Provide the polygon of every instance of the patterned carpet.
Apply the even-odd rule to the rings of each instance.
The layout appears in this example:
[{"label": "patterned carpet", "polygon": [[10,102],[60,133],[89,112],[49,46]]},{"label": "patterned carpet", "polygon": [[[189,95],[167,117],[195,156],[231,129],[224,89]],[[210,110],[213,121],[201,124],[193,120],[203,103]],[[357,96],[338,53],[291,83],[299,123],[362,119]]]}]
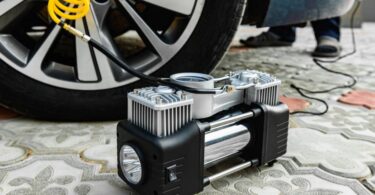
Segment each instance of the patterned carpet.
[{"label": "patterned carpet", "polygon": [[[328,100],[331,108],[325,116],[292,116],[287,154],[272,167],[262,167],[258,169],[249,169],[235,174],[213,183],[200,194],[204,195],[219,194],[258,194],[263,195],[284,194],[313,195],[356,194],[365,195],[375,193],[375,129],[375,110],[370,110],[371,106],[345,104],[337,101],[343,93],[349,93],[349,88],[317,96]],[[0,108],[0,195],[45,195],[54,194],[58,195],[69,194],[85,195],[118,194],[135,194],[116,176],[116,159],[115,132],[116,122],[78,123],[60,123],[37,121],[22,117]],[[303,101],[296,91],[289,87],[291,83],[312,89],[324,89],[350,81],[346,78],[323,72],[314,65],[308,53],[316,46],[311,28],[299,29],[297,43],[291,48],[244,49],[238,46],[237,40],[260,31],[244,26],[239,32],[230,51],[213,74],[220,75],[231,70],[248,69],[255,69],[271,73],[283,80],[283,93],[295,109],[304,109],[315,111],[323,109],[321,103],[314,101]],[[335,69],[353,74],[358,78],[359,82],[355,89],[362,91],[375,91],[375,24],[365,24],[363,28],[356,30],[358,39],[358,53],[354,56],[327,66]],[[350,51],[350,30],[343,29],[343,44],[345,51]],[[208,172],[214,172],[229,166],[233,161],[226,164],[211,168]]]}]

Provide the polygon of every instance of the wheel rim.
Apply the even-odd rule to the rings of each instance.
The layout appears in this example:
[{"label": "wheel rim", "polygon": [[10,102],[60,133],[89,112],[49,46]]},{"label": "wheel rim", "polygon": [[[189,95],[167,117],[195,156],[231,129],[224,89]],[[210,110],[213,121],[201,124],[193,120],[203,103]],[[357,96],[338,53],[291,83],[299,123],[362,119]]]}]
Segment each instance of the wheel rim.
[{"label": "wheel rim", "polygon": [[[46,0],[5,0],[0,2],[0,59],[13,68],[25,75],[43,83],[57,87],[78,90],[103,90],[122,86],[138,80],[110,61],[102,54],[85,43],[69,35],[58,26],[49,21],[45,11]],[[122,0],[92,0],[91,9],[87,17],[72,24],[103,44],[132,67],[146,74],[150,74],[161,68],[180,51],[192,34],[198,22],[202,12],[205,0],[186,0],[182,1],[170,0],[138,0],[134,1]]]}]

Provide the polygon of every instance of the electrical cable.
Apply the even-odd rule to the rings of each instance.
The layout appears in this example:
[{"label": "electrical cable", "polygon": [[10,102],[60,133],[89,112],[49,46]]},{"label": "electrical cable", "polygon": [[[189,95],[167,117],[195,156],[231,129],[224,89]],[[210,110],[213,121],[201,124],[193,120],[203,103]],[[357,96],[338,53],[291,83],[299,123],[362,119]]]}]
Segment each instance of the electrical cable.
[{"label": "electrical cable", "polygon": [[100,43],[84,33],[73,27],[65,22],[65,20],[77,20],[86,16],[89,11],[90,7],[90,0],[49,0],[48,5],[48,12],[52,20],[73,35],[78,37],[89,44],[91,46],[98,50],[108,57],[111,60],[125,70],[130,74],[140,79],[153,85],[165,85],[175,89],[183,90],[191,93],[198,94],[216,94],[221,92],[226,89],[202,89],[192,88],[185,86],[172,82],[167,78],[159,78],[146,75],[140,72],[129,66],[123,61],[117,57],[110,51]]},{"label": "electrical cable", "polygon": [[329,106],[327,102],[325,100],[309,96],[304,93],[304,92],[312,94],[317,94],[328,93],[335,90],[339,89],[350,88],[354,87],[357,83],[357,82],[356,78],[352,75],[330,69],[322,65],[322,63],[335,63],[343,59],[353,55],[358,52],[357,51],[357,46],[355,33],[354,28],[354,20],[355,16],[357,13],[361,4],[361,0],[357,0],[357,3],[351,15],[350,24],[352,41],[352,45],[353,49],[349,53],[342,55],[337,58],[333,60],[323,60],[315,58],[313,58],[313,62],[319,67],[324,70],[331,73],[341,75],[349,78],[353,81],[350,84],[346,85],[341,85],[328,89],[315,91],[303,88],[295,85],[296,84],[291,84],[290,88],[291,87],[297,91],[300,95],[308,99],[310,99],[318,101],[324,104],[325,108],[324,111],[319,112],[303,111],[296,111],[289,114],[293,115],[298,114],[322,115],[326,114],[329,110]]},{"label": "electrical cable", "polygon": [[290,86],[295,89],[301,96],[306,98],[309,99],[315,100],[320,102],[324,104],[325,108],[324,111],[320,112],[304,111],[295,111],[289,114],[295,115],[293,114],[304,114],[319,115],[317,116],[326,114],[329,110],[329,106],[327,102],[321,99],[306,95],[306,94],[302,92],[304,89],[297,86],[293,84]]},{"label": "electrical cable", "polygon": [[202,89],[192,88],[181,85],[171,82],[166,79],[149,76],[146,75],[137,71],[128,65],[117,57],[111,52],[106,48],[94,39],[90,39],[88,42],[90,45],[97,49],[105,55],[111,60],[115,63],[117,64],[129,73],[136,77],[153,85],[157,84],[166,85],[173,88],[177,88],[186,91],[197,94],[216,94],[216,93],[221,90],[215,89]]}]

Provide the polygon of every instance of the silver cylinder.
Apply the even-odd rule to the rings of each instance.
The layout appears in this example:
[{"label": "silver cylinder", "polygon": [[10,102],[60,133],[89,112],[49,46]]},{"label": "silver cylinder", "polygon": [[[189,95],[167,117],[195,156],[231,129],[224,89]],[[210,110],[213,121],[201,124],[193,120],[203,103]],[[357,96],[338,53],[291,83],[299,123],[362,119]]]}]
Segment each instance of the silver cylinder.
[{"label": "silver cylinder", "polygon": [[233,155],[238,153],[246,146],[250,143],[251,137],[250,132],[246,126],[242,125],[234,125],[232,126],[226,127],[213,131],[207,132],[205,136],[205,150],[204,165],[207,167],[217,163]]},{"label": "silver cylinder", "polygon": [[254,116],[254,112],[250,111],[251,112],[244,113],[226,118],[212,122],[210,124],[210,129],[215,129],[220,127],[227,126],[231,124],[233,124],[242,120],[250,118]]}]

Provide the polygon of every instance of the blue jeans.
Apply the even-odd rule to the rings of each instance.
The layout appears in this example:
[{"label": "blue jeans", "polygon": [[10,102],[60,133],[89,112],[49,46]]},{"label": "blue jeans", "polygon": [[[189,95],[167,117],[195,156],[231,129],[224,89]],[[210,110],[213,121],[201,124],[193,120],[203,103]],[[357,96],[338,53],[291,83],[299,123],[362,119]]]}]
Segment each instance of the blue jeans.
[{"label": "blue jeans", "polygon": [[[332,37],[340,41],[340,17],[336,17],[336,18],[327,19],[310,22],[313,28],[315,37],[317,40],[322,36],[327,36]],[[293,42],[296,40],[296,27],[290,26],[281,26],[279,27],[271,27],[269,31],[278,35],[282,41]]]}]

